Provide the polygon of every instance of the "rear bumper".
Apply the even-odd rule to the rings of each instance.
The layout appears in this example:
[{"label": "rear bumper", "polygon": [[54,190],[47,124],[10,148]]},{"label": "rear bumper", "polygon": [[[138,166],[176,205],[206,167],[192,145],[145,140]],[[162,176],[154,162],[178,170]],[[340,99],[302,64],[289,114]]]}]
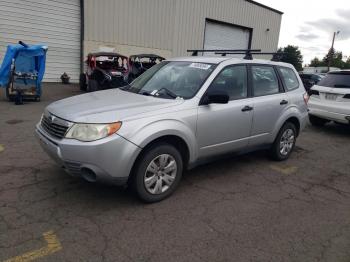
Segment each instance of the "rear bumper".
[{"label": "rear bumper", "polygon": [[58,140],[51,137],[38,124],[35,133],[43,149],[55,162],[71,175],[81,177],[91,182],[99,181],[119,185],[124,185],[127,181],[133,165],[141,149],[117,134],[111,136],[107,138],[91,142],[82,142],[71,139],[66,139]]},{"label": "rear bumper", "polygon": [[309,114],[312,115],[325,119],[345,124],[350,124],[350,115],[341,114],[332,112],[330,112],[318,109],[310,109]]},{"label": "rear bumper", "polygon": [[325,119],[338,122],[340,123],[349,124],[350,122],[350,102],[348,106],[347,104],[349,103],[339,102],[327,103],[327,101],[319,101],[315,99],[313,99],[309,101],[308,106],[309,110],[309,114],[312,115]]}]

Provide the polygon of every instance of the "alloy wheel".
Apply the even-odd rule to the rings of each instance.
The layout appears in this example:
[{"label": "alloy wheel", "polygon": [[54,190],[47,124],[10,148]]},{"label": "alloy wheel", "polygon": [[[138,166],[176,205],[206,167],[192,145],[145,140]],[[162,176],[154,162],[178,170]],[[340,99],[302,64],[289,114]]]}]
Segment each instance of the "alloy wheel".
[{"label": "alloy wheel", "polygon": [[294,131],[290,128],[289,128],[285,130],[281,137],[280,144],[280,153],[284,156],[288,155],[292,149],[295,141],[295,136]]},{"label": "alloy wheel", "polygon": [[163,193],[168,190],[175,180],[177,172],[177,164],[175,158],[169,154],[161,154],[153,159],[149,164],[145,172],[144,177],[144,184],[147,191],[152,194],[159,194]]}]

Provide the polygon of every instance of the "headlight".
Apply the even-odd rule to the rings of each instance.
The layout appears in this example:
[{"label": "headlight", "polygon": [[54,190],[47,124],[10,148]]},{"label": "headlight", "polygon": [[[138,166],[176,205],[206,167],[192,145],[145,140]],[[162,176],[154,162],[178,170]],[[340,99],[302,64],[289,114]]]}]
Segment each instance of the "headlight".
[{"label": "headlight", "polygon": [[77,139],[78,140],[88,142],[88,141],[92,141],[104,138],[113,134],[117,132],[120,128],[122,124],[121,122],[115,122],[117,123],[103,124],[84,124],[80,123],[74,124],[73,125],[69,130],[65,136],[67,138]]}]

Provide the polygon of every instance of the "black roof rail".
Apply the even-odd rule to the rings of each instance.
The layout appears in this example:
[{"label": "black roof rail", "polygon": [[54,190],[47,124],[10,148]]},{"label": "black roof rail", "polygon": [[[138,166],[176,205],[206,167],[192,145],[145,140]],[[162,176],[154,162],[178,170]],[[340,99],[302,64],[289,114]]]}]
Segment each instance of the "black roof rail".
[{"label": "black roof rail", "polygon": [[253,55],[273,55],[271,61],[280,61],[282,56],[285,53],[281,52],[255,52],[257,51],[249,52],[225,52],[217,51],[219,52],[215,52],[215,54],[219,54],[227,56],[225,55],[230,54],[245,54],[244,59],[248,60],[252,60],[253,59]]},{"label": "black roof rail", "polygon": [[261,49],[222,49],[224,50],[218,49],[189,49],[191,50],[187,50],[187,52],[192,52],[192,56],[198,56],[198,52],[208,52],[215,53],[220,52],[221,55],[224,56],[230,52],[246,52],[244,53],[251,52],[261,52]]}]

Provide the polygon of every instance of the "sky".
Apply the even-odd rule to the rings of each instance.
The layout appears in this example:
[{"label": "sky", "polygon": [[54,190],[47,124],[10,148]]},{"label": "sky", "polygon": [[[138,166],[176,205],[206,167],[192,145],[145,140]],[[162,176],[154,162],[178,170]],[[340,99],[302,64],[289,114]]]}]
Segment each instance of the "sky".
[{"label": "sky", "polygon": [[288,0],[258,0],[256,1],[283,12],[279,43],[278,47],[285,47],[289,44],[299,46],[303,56],[303,64],[308,64],[315,56],[322,59],[328,51],[332,43],[333,32],[340,31],[335,39],[334,48],[338,51],[342,51],[344,56],[350,56],[350,0],[334,0],[330,1],[322,0],[296,0],[292,1]]}]

